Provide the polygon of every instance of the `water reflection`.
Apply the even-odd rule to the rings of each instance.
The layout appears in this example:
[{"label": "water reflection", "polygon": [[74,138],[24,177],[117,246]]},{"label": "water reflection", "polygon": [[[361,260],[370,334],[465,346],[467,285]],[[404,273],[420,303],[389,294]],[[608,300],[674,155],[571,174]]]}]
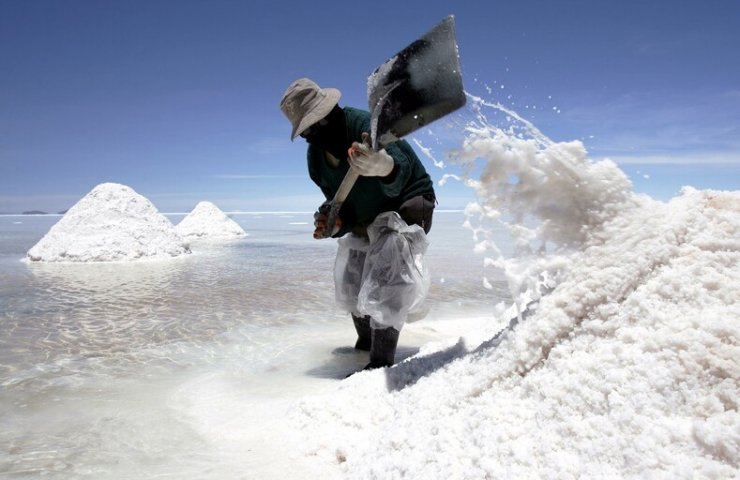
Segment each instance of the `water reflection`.
[{"label": "water reflection", "polygon": [[256,329],[293,321],[294,314],[323,308],[332,301],[333,292],[325,269],[318,268],[318,264],[332,261],[330,250],[292,247],[288,253],[283,245],[243,241],[217,246],[202,246],[198,253],[176,259],[127,263],[83,264],[31,263],[26,265],[27,274],[16,278],[15,294],[7,295],[0,340],[0,356],[17,367],[52,361],[59,355],[77,355],[87,358],[104,357],[129,361],[148,361],[151,353],[141,354],[143,350],[176,342],[217,342],[220,335],[238,326],[248,325]]}]

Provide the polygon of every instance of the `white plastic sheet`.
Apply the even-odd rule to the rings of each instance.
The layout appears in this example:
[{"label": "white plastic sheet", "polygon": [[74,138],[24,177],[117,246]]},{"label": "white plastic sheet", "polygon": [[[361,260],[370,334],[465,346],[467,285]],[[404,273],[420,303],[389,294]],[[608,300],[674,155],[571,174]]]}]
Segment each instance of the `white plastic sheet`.
[{"label": "white plastic sheet", "polygon": [[351,234],[340,239],[335,266],[335,289],[337,303],[343,308],[359,316],[370,315],[372,328],[385,328],[391,326],[398,330],[402,328],[409,314],[419,310],[428,292],[430,280],[424,257],[428,244],[424,230],[416,225],[407,225],[396,212],[384,212],[368,228],[368,239]]}]

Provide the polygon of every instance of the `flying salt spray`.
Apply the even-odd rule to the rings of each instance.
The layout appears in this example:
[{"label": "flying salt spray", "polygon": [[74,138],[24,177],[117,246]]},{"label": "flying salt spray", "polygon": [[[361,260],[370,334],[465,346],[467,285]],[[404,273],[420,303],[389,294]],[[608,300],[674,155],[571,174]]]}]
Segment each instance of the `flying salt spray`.
[{"label": "flying salt spray", "polygon": [[[582,141],[555,142],[542,133],[536,126],[512,110],[498,103],[490,102],[466,92],[468,98],[467,107],[444,132],[429,130],[429,134],[441,144],[452,144],[444,153],[446,161],[437,159],[432,149],[415,140],[421,151],[431,159],[436,166],[447,171],[439,182],[441,187],[451,180],[461,182],[473,190],[473,198],[465,208],[466,220],[464,226],[472,231],[475,252],[485,254],[484,263],[487,269],[503,270],[519,321],[524,307],[556,287],[568,267],[574,254],[583,247],[591,232],[630,204],[632,186],[626,175],[611,160],[591,161]],[[513,249],[506,251],[501,247],[501,231],[506,232]],[[501,315],[508,306],[500,303],[495,314]],[[482,279],[485,287],[492,288],[488,276]]]}]

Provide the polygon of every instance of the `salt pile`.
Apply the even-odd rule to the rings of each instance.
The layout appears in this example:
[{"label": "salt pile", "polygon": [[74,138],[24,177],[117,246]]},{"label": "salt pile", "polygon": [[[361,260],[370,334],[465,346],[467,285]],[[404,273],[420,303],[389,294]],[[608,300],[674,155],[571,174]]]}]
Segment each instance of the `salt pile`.
[{"label": "salt pile", "polygon": [[29,261],[60,262],[106,262],[175,257],[190,252],[189,247],[168,219],[162,215],[150,201],[127,186],[113,183],[104,183],[97,186],[71,208],[27,254]]},{"label": "salt pile", "polygon": [[196,206],[176,227],[177,232],[184,237],[191,240],[196,239],[210,239],[215,240],[237,238],[243,237],[247,235],[245,231],[232,219],[230,218],[215,205],[207,201],[201,201]]},{"label": "salt pile", "polygon": [[[520,209],[521,216],[539,217],[543,224],[533,229],[543,242],[562,240],[555,262],[543,261],[533,270],[517,270],[549,278],[555,290],[541,298],[537,310],[497,340],[475,344],[462,340],[426,348],[417,356],[387,370],[357,373],[328,395],[304,400],[293,410],[292,421],[302,435],[306,454],[339,468],[347,478],[422,478],[426,479],[535,478],[739,478],[740,474],[740,345],[740,192],[697,191],[688,187],[668,204],[628,193],[615,164],[587,162],[579,143],[519,142],[520,136],[481,121],[468,127],[468,141],[458,155],[488,161],[479,179],[469,181],[481,199],[471,209],[499,219],[503,203]],[[522,247],[532,242],[532,229],[523,232]],[[519,288],[534,284],[512,274]],[[518,169],[518,182],[509,182],[510,168]],[[546,198],[553,193],[558,201],[547,206]],[[563,191],[563,182],[573,182],[568,191]]]}]

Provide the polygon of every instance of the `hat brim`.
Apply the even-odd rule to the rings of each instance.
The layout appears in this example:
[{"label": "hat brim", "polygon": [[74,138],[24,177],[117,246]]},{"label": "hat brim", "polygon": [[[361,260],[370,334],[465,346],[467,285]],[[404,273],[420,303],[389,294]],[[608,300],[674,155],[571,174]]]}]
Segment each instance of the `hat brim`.
[{"label": "hat brim", "polygon": [[324,96],[320,102],[311,110],[305,115],[291,133],[291,142],[293,140],[311,126],[327,116],[338,103],[342,93],[337,89],[333,88],[323,88],[321,90]]}]

